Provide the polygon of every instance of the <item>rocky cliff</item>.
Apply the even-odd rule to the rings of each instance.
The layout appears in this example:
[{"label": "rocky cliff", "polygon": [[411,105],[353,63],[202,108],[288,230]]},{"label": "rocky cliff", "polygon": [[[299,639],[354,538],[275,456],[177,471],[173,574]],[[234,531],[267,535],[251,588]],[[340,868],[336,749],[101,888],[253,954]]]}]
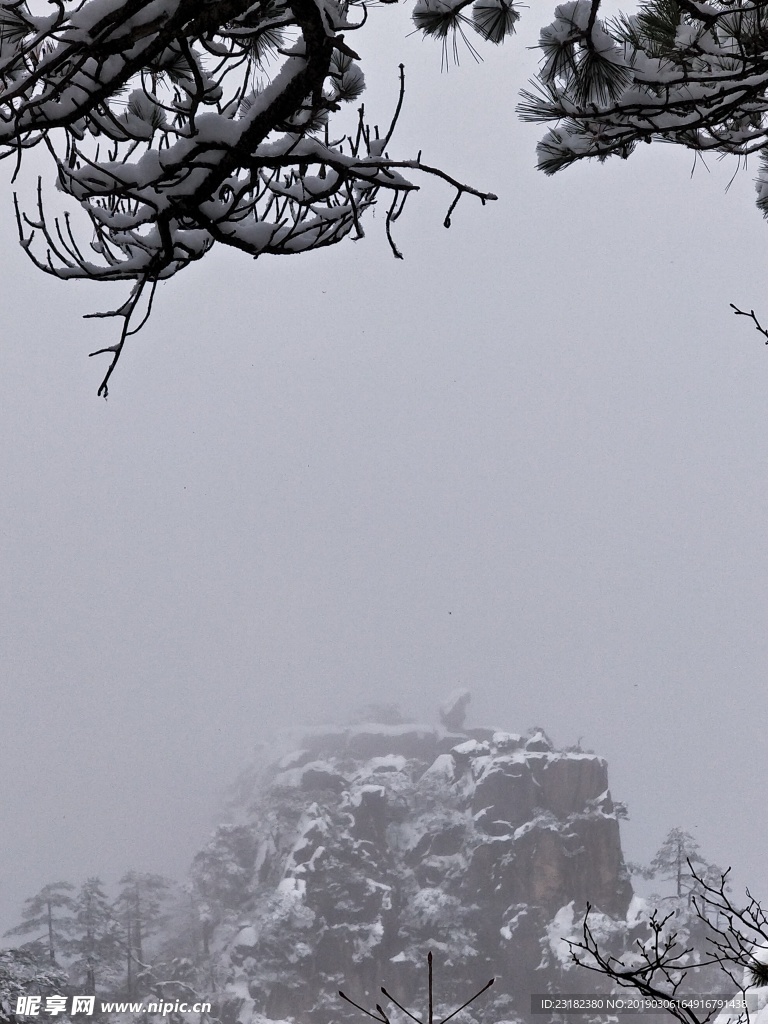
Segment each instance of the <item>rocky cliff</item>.
[{"label": "rocky cliff", "polygon": [[303,737],[300,747],[259,775],[244,776],[232,823],[221,827],[196,860],[193,874],[203,899],[219,981],[220,1015],[224,1020],[293,1019],[320,1024],[362,1016],[338,998],[339,987],[370,1010],[381,1000],[381,984],[406,1006],[422,1006],[425,996],[427,950],[434,951],[436,1013],[456,1008],[493,975],[495,986],[460,1016],[469,1022],[528,1019],[531,992],[591,990],[594,976],[580,969],[566,982],[569,952],[561,936],[576,933],[587,900],[597,909],[607,940],[626,948],[632,889],[622,855],[617,807],[611,797],[605,760],[577,749],[557,751],[541,729],[522,735],[490,729],[456,730],[460,718],[455,701],[439,727],[369,722],[344,729],[318,730]]}]

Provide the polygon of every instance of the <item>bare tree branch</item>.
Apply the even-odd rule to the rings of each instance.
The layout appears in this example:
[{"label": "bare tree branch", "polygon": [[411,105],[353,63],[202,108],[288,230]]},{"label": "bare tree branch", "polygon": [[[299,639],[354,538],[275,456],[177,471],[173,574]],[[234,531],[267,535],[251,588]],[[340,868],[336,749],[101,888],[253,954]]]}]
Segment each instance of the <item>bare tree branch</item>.
[{"label": "bare tree branch", "polygon": [[[604,976],[620,986],[630,988],[644,996],[662,1001],[663,1008],[683,1024],[706,1024],[720,1013],[721,1007],[715,1007],[705,1014],[697,1012],[696,1001],[686,998],[685,983],[690,970],[716,964],[742,996],[750,986],[768,984],[768,964],[760,954],[768,950],[768,917],[759,902],[747,891],[747,903],[737,905],[729,894],[728,878],[730,869],[720,873],[717,879],[710,879],[706,873],[697,869],[689,858],[688,868],[696,886],[691,898],[696,917],[705,927],[705,949],[692,959],[693,947],[680,941],[680,933],[675,926],[675,912],[662,916],[655,910],[647,922],[650,934],[647,940],[638,939],[632,952],[619,958],[604,953],[590,925],[591,906],[587,905],[580,941],[567,940],[570,947],[572,960],[581,967]],[[750,1021],[747,1008],[738,1020]]]},{"label": "bare tree branch", "polygon": [[[430,950],[427,957],[428,973],[428,1009],[427,1016],[425,1021],[416,1016],[397,1000],[387,989],[382,986],[381,991],[387,999],[416,1024],[445,1024],[477,999],[494,984],[495,978],[491,979],[460,1006],[435,1023],[434,1016],[434,991],[433,968],[433,955]],[[376,1013],[366,1009],[348,997],[343,991],[339,990],[338,994],[343,999],[368,1016],[384,1024],[389,1024],[389,1018],[379,1003],[375,1005]]]},{"label": "bare tree branch", "polygon": [[768,328],[764,328],[758,320],[754,310],[750,310],[748,313],[740,309],[732,303],[730,305],[733,310],[735,315],[748,316],[753,322],[756,330],[766,338],[765,344],[768,344]]}]

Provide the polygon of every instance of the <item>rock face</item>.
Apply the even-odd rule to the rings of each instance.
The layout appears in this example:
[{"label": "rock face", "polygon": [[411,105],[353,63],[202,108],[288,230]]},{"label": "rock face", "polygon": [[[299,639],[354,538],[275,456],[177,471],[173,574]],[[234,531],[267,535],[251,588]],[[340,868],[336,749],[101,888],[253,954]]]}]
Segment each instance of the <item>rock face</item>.
[{"label": "rock face", "polygon": [[440,720],[444,727],[450,731],[459,730],[463,727],[467,708],[471,700],[470,690],[462,689],[453,692],[448,696],[439,709]]},{"label": "rock face", "polygon": [[[574,937],[587,900],[601,913],[604,931],[624,948],[630,937],[626,920],[632,892],[620,845],[618,816],[609,792],[606,761],[594,754],[556,751],[541,729],[527,735],[476,729],[462,734],[428,726],[370,724],[306,736],[299,750],[271,769],[241,809],[241,828],[252,834],[257,850],[236,914],[202,892],[216,919],[215,954],[225,990],[218,1013],[223,1021],[247,1023],[263,1017],[322,1023],[352,1019],[357,1012],[337,998],[338,988],[371,1010],[380,999],[381,984],[406,1006],[423,1005],[427,950],[434,953],[436,1001],[446,1013],[460,1005],[491,976],[497,977],[492,992],[462,1014],[465,1021],[489,1022],[529,1018],[531,992],[593,990],[594,976],[585,971],[563,983],[569,951],[561,940],[565,920]],[[464,702],[457,701],[449,722],[455,728]],[[216,872],[208,860],[208,880],[213,892]]]}]

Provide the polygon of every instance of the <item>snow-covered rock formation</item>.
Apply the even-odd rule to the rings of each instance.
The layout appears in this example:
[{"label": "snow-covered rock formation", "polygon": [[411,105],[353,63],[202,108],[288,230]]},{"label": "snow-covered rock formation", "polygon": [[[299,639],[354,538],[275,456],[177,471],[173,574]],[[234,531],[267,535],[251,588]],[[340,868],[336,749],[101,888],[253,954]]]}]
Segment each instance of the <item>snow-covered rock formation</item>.
[{"label": "snow-covered rock formation", "polygon": [[[223,826],[195,860],[194,875],[213,927],[211,948],[222,993],[221,1019],[251,1024],[263,1017],[318,1023],[351,1019],[356,1011],[338,999],[339,988],[370,1009],[381,1000],[381,984],[408,1007],[424,1004],[427,951],[434,952],[436,1001],[447,1011],[461,1004],[492,975],[498,980],[488,994],[462,1014],[465,1021],[495,1022],[529,1017],[531,992],[564,991],[567,954],[557,922],[572,929],[588,900],[601,913],[606,933],[626,949],[632,889],[622,856],[617,808],[610,795],[606,762],[592,753],[557,751],[541,729],[522,735],[485,728],[451,732],[444,726],[367,723],[344,729],[320,729],[306,735],[298,748],[255,780],[242,779],[234,824]],[[580,969],[566,984],[569,991],[590,991],[597,981]],[[452,723],[463,713],[465,702],[459,699],[442,717]]]}]

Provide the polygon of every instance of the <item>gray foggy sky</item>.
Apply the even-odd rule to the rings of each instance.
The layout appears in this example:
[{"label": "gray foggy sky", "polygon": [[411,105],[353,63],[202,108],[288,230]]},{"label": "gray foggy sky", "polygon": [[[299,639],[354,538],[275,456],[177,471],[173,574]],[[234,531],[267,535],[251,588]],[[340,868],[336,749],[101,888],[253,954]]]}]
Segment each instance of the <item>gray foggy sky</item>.
[{"label": "gray foggy sky", "polygon": [[55,282],[32,269],[16,244],[8,191],[2,207],[4,298],[0,362],[2,602],[0,613],[3,835],[0,844],[0,929],[16,922],[22,900],[48,881],[99,873],[111,882],[130,867],[180,876],[215,819],[224,789],[258,743],[289,723],[334,720],[371,699],[388,699],[431,721],[444,694],[460,684],[472,688],[471,722],[522,730],[540,723],[560,745],[581,741],[609,758],[612,794],[630,805],[623,843],[631,860],[648,859],[674,824],[695,834],[707,859],[733,865],[739,880],[765,892],[764,825],[768,477],[768,352],[750,325],[731,316],[730,301],[768,313],[765,273],[766,226],[754,205],[752,166],[725,192],[734,165],[711,160],[691,178],[692,155],[654,144],[625,162],[577,167],[549,180],[532,170],[538,129],[515,122],[516,93],[536,65],[530,46],[551,9],[525,10],[523,37],[441,76],[439,48],[410,37],[404,10],[372,10],[377,36],[358,40],[369,82],[367,110],[384,125],[396,100],[396,63],[406,61],[409,85],[396,152],[438,165],[501,198],[484,208],[465,198],[446,233],[441,224],[451,193],[429,181],[396,226],[405,261],[392,260],[383,235],[383,211],[368,219],[366,240],[283,261],[218,252],[161,288],[153,321],[124,354],[106,404],[94,395],[105,366],[85,355],[113,339],[115,326],[79,316],[120,302],[124,292]]}]

